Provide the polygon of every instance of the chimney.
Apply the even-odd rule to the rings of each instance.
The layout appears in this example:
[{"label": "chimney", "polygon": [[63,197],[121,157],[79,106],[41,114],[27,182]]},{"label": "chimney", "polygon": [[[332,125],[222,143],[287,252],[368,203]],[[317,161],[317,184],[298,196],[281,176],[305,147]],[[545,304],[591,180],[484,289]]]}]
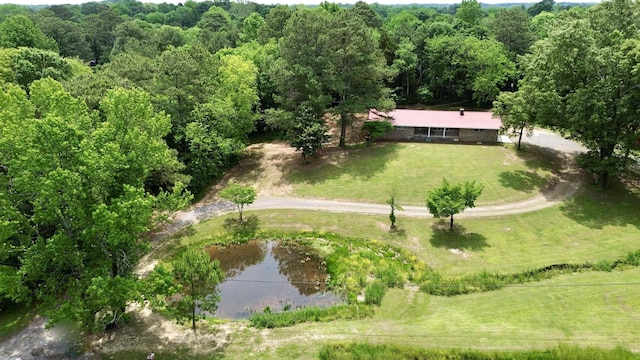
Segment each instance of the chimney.
[{"label": "chimney", "polygon": [[461,107],[459,110],[461,116],[464,116],[464,108]]}]

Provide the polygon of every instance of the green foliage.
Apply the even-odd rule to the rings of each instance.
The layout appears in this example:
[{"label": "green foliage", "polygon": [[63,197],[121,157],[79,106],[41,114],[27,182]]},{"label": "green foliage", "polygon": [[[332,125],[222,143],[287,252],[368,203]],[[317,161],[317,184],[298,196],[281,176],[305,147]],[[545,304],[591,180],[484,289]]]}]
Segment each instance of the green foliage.
[{"label": "green foliage", "polygon": [[385,344],[381,345],[362,343],[339,343],[323,345],[319,353],[319,359],[324,360],[334,359],[349,360],[385,359],[402,360],[420,359],[429,360],[433,359],[462,360],[472,359],[477,360],[557,360],[592,359],[630,360],[636,358],[635,354],[623,348],[608,349],[575,347],[571,346],[561,346],[556,348],[545,350],[511,351],[490,351],[446,349],[430,349],[394,344]]},{"label": "green foliage", "polygon": [[239,219],[241,222],[243,218],[242,215],[244,206],[252,204],[255,200],[257,196],[256,190],[251,186],[243,186],[236,183],[232,181],[230,181],[225,189],[221,190],[219,194],[221,198],[231,202],[236,205],[239,212]]},{"label": "green foliage", "polygon": [[395,213],[396,210],[404,210],[401,206],[396,203],[396,190],[394,187],[391,192],[390,197],[387,201],[387,203],[390,207],[390,211],[389,218],[391,222],[391,229],[394,229],[395,227],[396,218]]},{"label": "green foliage", "polygon": [[504,44],[505,48],[509,51],[512,60],[516,60],[516,56],[525,54],[535,39],[531,25],[531,17],[522,7],[513,7],[506,9],[502,9],[496,13],[494,20],[491,24],[497,40]]},{"label": "green foliage", "polygon": [[299,323],[310,322],[324,322],[336,320],[356,320],[371,317],[374,312],[373,308],[369,306],[354,304],[349,305],[336,305],[328,308],[310,307],[276,313],[269,311],[265,311],[262,313],[255,313],[250,316],[249,321],[252,326],[259,328],[276,328],[292,326]]},{"label": "green foliage", "polygon": [[34,48],[20,48],[13,53],[10,61],[13,72],[13,81],[23,87],[23,89],[28,90],[30,85],[36,80],[48,77],[59,81],[69,78],[72,72],[72,67],[67,61],[56,53],[51,51]]},{"label": "green foliage", "polygon": [[387,288],[386,284],[379,282],[374,282],[365,288],[365,304],[370,305],[380,305],[382,302],[382,298],[383,298]]},{"label": "green foliage", "polygon": [[368,111],[371,107],[385,110],[393,107],[388,90],[381,81],[389,75],[382,55],[373,36],[372,30],[365,25],[356,13],[348,12],[329,13],[323,10],[297,9],[291,16],[283,32],[284,36],[280,44],[280,60],[273,69],[272,77],[278,86],[276,100],[285,110],[294,111],[301,106],[308,108],[319,118],[328,111],[341,115],[340,145],[344,146],[346,128],[353,113]]},{"label": "green foliage", "polygon": [[589,149],[590,153],[582,163],[596,176],[598,185],[602,188],[607,186],[609,176],[617,173],[625,164],[617,153],[626,153],[635,145],[640,127],[640,120],[636,115],[640,101],[640,93],[636,90],[640,79],[635,69],[640,65],[640,44],[636,23],[640,16],[636,6],[627,1],[610,1],[591,8],[583,14],[573,13],[558,18],[553,27],[564,31],[551,30],[547,38],[540,41],[533,46],[532,53],[523,58],[525,80],[532,86],[528,89],[519,89],[528,92],[526,105],[532,108],[546,100],[554,110],[552,115],[542,114],[538,116],[538,122],[566,133]]},{"label": "green foliage", "polygon": [[244,42],[256,41],[258,40],[259,32],[260,28],[264,26],[265,22],[264,18],[259,14],[254,12],[244,19],[242,23],[242,31],[240,35],[240,39]]},{"label": "green foliage", "polygon": [[15,15],[6,19],[0,23],[0,47],[12,48],[25,47],[35,48],[45,50],[58,51],[56,43],[53,39],[49,38],[35,25],[31,19],[24,15]]},{"label": "green foliage", "polygon": [[501,133],[518,137],[518,142],[517,149],[520,150],[521,146],[521,140],[524,133],[531,134],[534,126],[544,118],[554,116],[556,98],[553,93],[543,91],[524,80],[519,83],[519,88],[517,92],[502,92],[493,104],[493,114],[502,120]]},{"label": "green foliage", "polygon": [[541,1],[536,3],[527,9],[527,11],[530,15],[534,17],[544,12],[552,12],[555,1],[553,0],[543,0]]},{"label": "green foliage", "polygon": [[437,218],[446,217],[450,217],[450,228],[453,229],[453,216],[461,212],[465,209],[475,207],[475,201],[482,192],[483,185],[476,185],[475,181],[452,185],[443,177],[442,185],[438,188],[431,190],[427,196],[426,203],[427,207],[432,215]]},{"label": "green foliage", "polygon": [[376,139],[381,137],[385,135],[389,131],[393,130],[393,126],[390,122],[386,121],[367,121],[363,123],[362,129],[370,135],[371,139]]},{"label": "green foliage", "polygon": [[465,22],[471,25],[477,25],[482,17],[481,3],[476,0],[462,0],[460,7],[456,10],[456,17]]},{"label": "green foliage", "polygon": [[220,298],[216,288],[218,284],[222,281],[224,275],[217,260],[212,261],[207,253],[200,250],[188,250],[183,254],[182,258],[174,263],[172,273],[176,283],[179,287],[178,293],[179,297],[170,304],[174,310],[179,319],[189,319],[192,323],[192,329],[196,331],[197,308],[212,313],[217,309],[217,304]]},{"label": "green foliage", "polygon": [[326,142],[330,141],[330,135],[326,134],[329,130],[327,126],[324,125],[322,119],[318,119],[309,109],[301,109],[297,118],[293,129],[290,133],[290,145],[302,153],[303,162],[307,163],[309,157],[315,156]]},{"label": "green foliage", "polygon": [[125,303],[139,300],[132,271],[147,247],[144,236],[170,211],[186,204],[190,200],[179,183],[168,192],[161,190],[154,196],[145,190],[145,182],[153,172],[177,161],[162,139],[169,130],[169,118],[153,111],[148,94],[138,91],[117,89],[108,93],[101,103],[102,119],[90,113],[84,103],[64,92],[61,84],[49,78],[32,82],[29,100],[25,92],[14,86],[8,86],[0,94],[0,103],[4,103],[0,120],[3,135],[0,139],[0,161],[9,171],[0,172],[1,225],[0,238],[0,259],[11,266],[5,271],[12,286],[2,288],[3,296],[20,302],[39,301],[43,311],[52,322],[63,318],[81,322],[85,328],[98,329],[121,320]]},{"label": "green foliage", "polygon": [[515,65],[508,57],[502,44],[492,39],[481,40],[473,36],[457,36],[439,36],[427,41],[427,46],[430,58],[430,66],[432,70],[429,90],[434,94],[442,96],[447,94],[466,99],[473,98],[479,103],[492,101],[499,93],[501,86],[515,75]]}]

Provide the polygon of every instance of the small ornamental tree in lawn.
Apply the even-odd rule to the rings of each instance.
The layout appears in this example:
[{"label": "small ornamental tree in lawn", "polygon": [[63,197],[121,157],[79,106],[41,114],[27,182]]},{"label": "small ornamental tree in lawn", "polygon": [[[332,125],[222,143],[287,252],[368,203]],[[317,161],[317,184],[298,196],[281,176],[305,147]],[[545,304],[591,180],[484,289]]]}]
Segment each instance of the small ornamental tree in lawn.
[{"label": "small ornamental tree in lawn", "polygon": [[450,229],[453,229],[453,216],[461,212],[467,208],[473,208],[475,205],[475,201],[482,192],[483,185],[476,185],[475,181],[452,185],[444,178],[441,186],[430,191],[427,196],[426,201],[426,205],[431,213],[437,218],[450,217]]},{"label": "small ornamental tree in lawn", "polygon": [[186,319],[190,319],[192,323],[192,330],[196,330],[196,320],[197,316],[196,311],[198,307],[204,311],[215,312],[220,297],[217,291],[217,285],[223,280],[224,275],[217,260],[212,261],[207,253],[199,250],[189,250],[183,254],[182,258],[175,263],[172,272],[175,281],[180,287],[179,293],[180,295],[179,299],[173,303],[178,318]]},{"label": "small ornamental tree in lawn", "polygon": [[249,186],[243,186],[236,183],[230,181],[227,187],[220,192],[220,197],[233,203],[237,206],[239,213],[239,218],[241,222],[243,219],[242,215],[244,206],[251,204],[255,201],[257,195],[256,191],[253,187]]},{"label": "small ornamental tree in lawn", "polygon": [[391,222],[390,230],[391,228],[391,230],[395,229],[395,224],[396,220],[395,211],[398,210],[404,210],[401,206],[396,203],[396,191],[394,188],[391,192],[389,200],[386,203],[390,205],[390,211],[389,218]]}]

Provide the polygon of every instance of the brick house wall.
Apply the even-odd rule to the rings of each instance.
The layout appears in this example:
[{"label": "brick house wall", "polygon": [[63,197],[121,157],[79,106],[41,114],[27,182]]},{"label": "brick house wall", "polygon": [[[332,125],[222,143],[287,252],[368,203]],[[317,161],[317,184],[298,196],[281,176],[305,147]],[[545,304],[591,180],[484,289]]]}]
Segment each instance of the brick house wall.
[{"label": "brick house wall", "polygon": [[414,128],[410,127],[397,127],[393,129],[395,130],[390,131],[384,135],[381,139],[388,140],[393,140],[408,141],[412,140],[414,133]]},{"label": "brick house wall", "polygon": [[498,130],[482,129],[477,130],[475,129],[460,129],[459,137],[460,141],[465,142],[479,142],[496,143],[498,140]]}]

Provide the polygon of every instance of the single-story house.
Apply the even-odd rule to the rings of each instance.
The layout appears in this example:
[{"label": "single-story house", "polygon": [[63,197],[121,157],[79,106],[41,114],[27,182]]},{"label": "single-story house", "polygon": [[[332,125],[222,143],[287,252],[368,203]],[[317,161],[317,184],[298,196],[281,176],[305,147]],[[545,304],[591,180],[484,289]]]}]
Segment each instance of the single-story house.
[{"label": "single-story house", "polygon": [[413,141],[428,142],[432,141],[447,142],[473,142],[494,143],[498,142],[498,133],[501,126],[501,120],[493,116],[491,112],[468,111],[462,110],[454,111],[413,110],[403,109],[396,109],[388,113],[379,112],[375,110],[370,110],[368,120],[373,121],[388,120],[395,128],[380,139],[390,140]]}]

